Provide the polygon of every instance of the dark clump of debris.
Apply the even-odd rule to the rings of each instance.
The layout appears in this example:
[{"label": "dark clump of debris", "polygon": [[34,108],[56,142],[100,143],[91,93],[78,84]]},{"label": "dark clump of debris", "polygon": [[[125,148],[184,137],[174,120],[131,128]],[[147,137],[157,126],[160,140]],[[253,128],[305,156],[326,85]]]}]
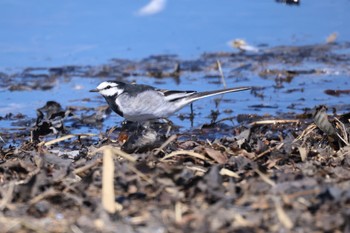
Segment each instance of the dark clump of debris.
[{"label": "dark clump of debris", "polygon": [[[225,136],[211,140],[202,140],[193,136],[214,129],[216,124],[192,132],[192,140],[187,136],[167,129],[164,124],[156,123],[147,130],[133,126],[112,128],[93,143],[88,135],[60,136],[50,141],[39,141],[47,134],[59,134],[64,132],[63,122],[74,115],[55,102],[48,102],[40,111],[37,121],[32,131],[36,139],[17,147],[2,148],[0,152],[1,203],[0,225],[3,232],[278,232],[282,231],[299,232],[347,232],[350,228],[350,213],[348,208],[350,200],[350,167],[349,114],[328,116],[326,106],[315,107],[315,112],[290,119],[267,119],[260,116],[240,115],[241,126],[232,127],[232,136]],[[142,152],[134,149],[130,146],[143,148]]]}]

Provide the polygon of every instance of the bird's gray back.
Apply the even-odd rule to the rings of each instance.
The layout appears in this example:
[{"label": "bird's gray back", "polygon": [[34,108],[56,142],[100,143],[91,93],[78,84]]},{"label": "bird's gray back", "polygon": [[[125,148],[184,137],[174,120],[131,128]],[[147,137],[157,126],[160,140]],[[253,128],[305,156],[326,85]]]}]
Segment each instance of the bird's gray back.
[{"label": "bird's gray back", "polygon": [[153,119],[170,117],[169,116],[180,108],[175,103],[167,101],[164,97],[160,92],[154,91],[154,89],[148,89],[146,85],[146,87],[140,87],[147,89],[141,92],[137,95],[127,94],[130,92],[125,92],[120,95],[116,100],[116,104],[119,105],[120,110],[123,112],[123,116],[128,120],[133,121],[143,121]]},{"label": "bird's gray back", "polygon": [[135,96],[142,92],[149,90],[155,90],[155,88],[151,86],[147,85],[139,84],[125,84],[124,88],[124,92],[127,93],[129,93],[130,96]]}]

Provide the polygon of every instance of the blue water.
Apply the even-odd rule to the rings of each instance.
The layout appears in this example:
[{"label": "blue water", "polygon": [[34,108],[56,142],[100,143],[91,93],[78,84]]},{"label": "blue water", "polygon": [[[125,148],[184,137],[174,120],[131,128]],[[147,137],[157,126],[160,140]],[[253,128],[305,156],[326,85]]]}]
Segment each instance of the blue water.
[{"label": "blue water", "polygon": [[299,6],[289,6],[271,1],[252,0],[248,1],[228,0],[203,0],[199,1],[187,0],[168,0],[165,9],[157,14],[146,16],[140,16],[135,13],[143,6],[147,4],[147,0],[137,0],[126,1],[110,0],[101,2],[93,1],[73,1],[67,0],[55,1],[36,0],[32,1],[18,0],[2,0],[0,4],[0,70],[12,70],[16,68],[39,66],[53,66],[79,64],[83,65],[104,63],[112,58],[127,58],[138,59],[155,54],[176,54],[183,58],[193,58],[204,52],[213,51],[229,51],[233,50],[226,43],[233,39],[242,38],[254,45],[265,44],[272,46],[277,45],[310,44],[324,42],[326,37],[333,32],[337,32],[339,36],[338,41],[348,41],[350,37],[350,15],[348,11],[350,7],[350,0],[326,0],[318,1],[314,0],[302,1]]},{"label": "blue water", "polygon": [[[230,40],[241,38],[254,46],[273,47],[277,45],[303,45],[324,43],[327,37],[335,31],[338,35],[337,42],[350,41],[350,0],[301,1],[300,6],[289,6],[266,0],[235,1],[231,0],[168,0],[165,8],[157,14],[146,16],[137,15],[137,11],[149,2],[145,0],[117,1],[78,1],[62,0],[58,2],[39,0],[35,1],[3,0],[0,4],[0,71],[10,75],[28,67],[53,67],[65,65],[92,65],[105,64],[114,58],[138,60],[156,54],[176,54],[181,59],[197,59],[203,52],[234,51],[228,44]],[[248,73],[245,81],[237,83],[235,79],[227,79],[228,87],[250,85],[266,87],[264,100],[245,92],[225,95],[218,108],[212,99],[202,100],[194,105],[196,126],[210,122],[209,116],[211,110],[221,110],[219,119],[243,113],[273,114],[277,112],[295,111],[302,112],[304,108],[311,108],[317,104],[344,105],[348,103],[345,97],[335,97],[324,95],[324,89],[343,89],[348,86],[349,74],[333,72],[329,74],[298,76],[282,90],[274,90],[275,80],[262,80],[255,73]],[[11,91],[0,89],[0,117],[10,112],[22,113],[34,119],[36,115],[35,110],[44,105],[49,100],[59,101],[64,107],[72,105],[81,106],[97,106],[105,104],[103,98],[87,91],[96,86],[103,79],[75,77],[67,80],[63,78],[57,79],[55,87],[48,91]],[[160,88],[187,90],[211,90],[223,88],[222,84],[214,84],[208,80],[204,80],[205,72],[182,74],[179,85],[172,79],[159,80],[147,77],[137,77],[137,82],[154,85]],[[106,125],[118,124],[122,119],[113,113]],[[177,118],[178,114],[170,118],[177,124],[186,127],[190,125],[189,120],[182,122]],[[306,88],[304,92],[286,93],[286,89]],[[255,105],[277,106],[273,109],[262,109],[251,107]],[[296,66],[291,69],[309,69],[310,64],[303,64],[304,67]],[[179,114],[189,114],[189,108],[185,107]],[[9,122],[1,121],[1,127],[7,127]],[[289,68],[276,63],[277,68]],[[294,109],[289,108],[292,102],[296,104]],[[234,111],[227,115],[224,110]],[[83,98],[91,98],[86,103]],[[321,69],[328,67],[317,67]]]}]

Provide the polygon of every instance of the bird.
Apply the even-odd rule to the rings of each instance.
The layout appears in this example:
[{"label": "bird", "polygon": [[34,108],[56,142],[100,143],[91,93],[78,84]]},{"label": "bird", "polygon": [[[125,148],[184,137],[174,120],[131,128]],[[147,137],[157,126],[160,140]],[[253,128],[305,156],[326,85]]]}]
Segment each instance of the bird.
[{"label": "bird", "polygon": [[127,121],[140,123],[143,122],[160,119],[165,119],[185,106],[197,100],[204,98],[221,94],[243,91],[251,89],[251,87],[239,87],[217,90],[200,92],[194,91],[168,90],[158,89],[152,86],[141,84],[131,84],[119,81],[104,81],[95,88],[89,92],[98,92],[103,96],[111,109],[119,115],[127,120]]}]

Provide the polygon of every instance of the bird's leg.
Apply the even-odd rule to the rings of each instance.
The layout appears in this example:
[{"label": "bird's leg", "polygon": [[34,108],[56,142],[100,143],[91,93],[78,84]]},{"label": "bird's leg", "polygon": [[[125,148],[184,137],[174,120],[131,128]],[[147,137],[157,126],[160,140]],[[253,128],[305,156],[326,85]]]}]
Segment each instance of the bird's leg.
[{"label": "bird's leg", "polygon": [[173,125],[173,122],[170,120],[166,118],[162,118],[162,119],[165,123],[169,125]]},{"label": "bird's leg", "polygon": [[172,129],[172,127],[174,124],[172,121],[166,118],[162,118],[161,121],[162,119],[167,126],[167,129],[165,135],[166,138],[169,137],[171,129]]},{"label": "bird's leg", "polygon": [[169,137],[171,129],[172,129],[172,126],[170,125],[168,125],[168,128],[166,133],[165,136],[167,139]]}]

